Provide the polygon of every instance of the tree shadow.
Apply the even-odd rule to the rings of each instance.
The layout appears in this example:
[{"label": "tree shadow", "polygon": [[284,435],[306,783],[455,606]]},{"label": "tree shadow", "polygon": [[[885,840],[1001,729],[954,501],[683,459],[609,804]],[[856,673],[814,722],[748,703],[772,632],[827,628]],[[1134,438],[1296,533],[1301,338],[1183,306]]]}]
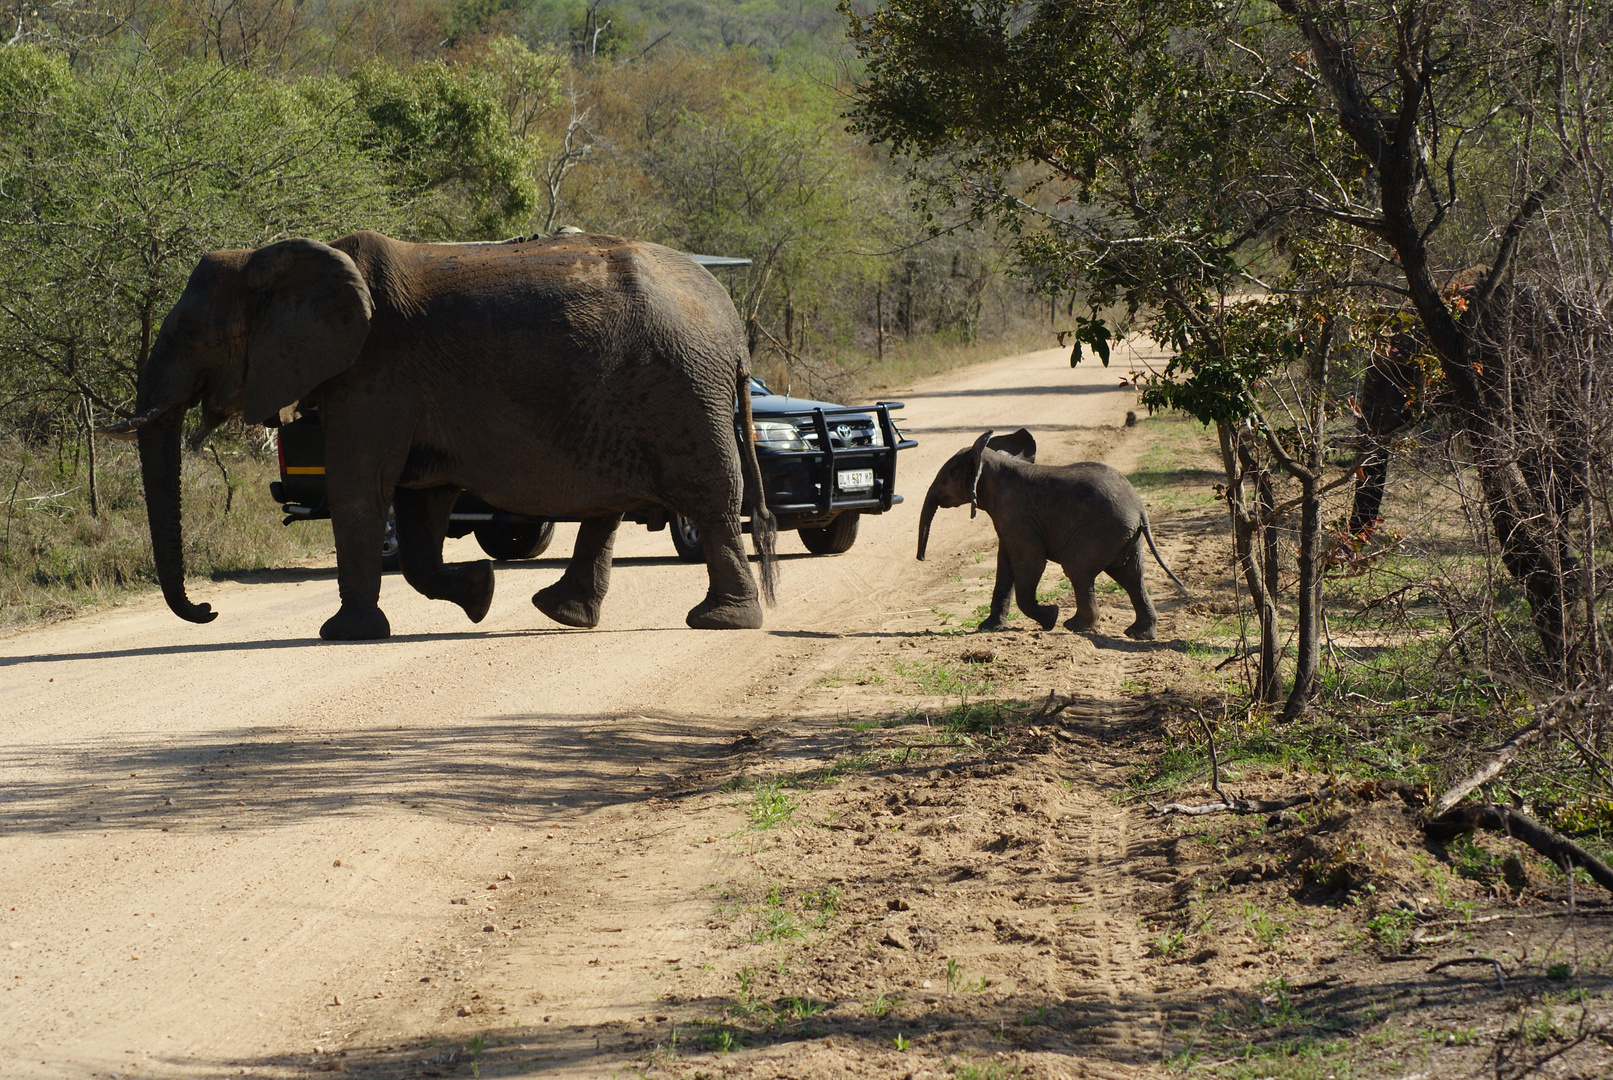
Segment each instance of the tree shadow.
[{"label": "tree shadow", "polygon": [[[963,426],[933,427],[918,425],[903,427],[903,431],[931,438],[954,435],[972,440],[986,430],[989,425],[983,423],[979,425]],[[1033,434],[1040,435],[1053,432],[1087,432],[1105,430],[1106,425],[1058,424],[1036,424]],[[1006,429],[1009,425],[1004,422],[998,430]],[[967,443],[958,448],[963,449],[969,448]]]},{"label": "tree shadow", "polygon": [[1083,395],[1112,393],[1124,388],[1117,386],[1085,384],[1052,384],[1048,385],[1001,387],[973,389],[959,389],[913,392],[902,395],[903,403],[925,400],[967,399],[987,397],[1011,397],[1057,395]]},{"label": "tree shadow", "polygon": [[129,732],[59,746],[62,769],[51,778],[29,767],[34,751],[17,745],[0,750],[0,772],[17,777],[0,788],[7,812],[0,834],[163,829],[174,833],[269,827],[316,817],[364,815],[380,804],[400,804],[425,816],[460,820],[490,816],[515,824],[533,824],[566,814],[637,802],[667,792],[683,778],[694,781],[731,756],[757,744],[754,737],[735,740],[735,730],[763,724],[762,717],[724,719],[668,714],[605,718],[594,715],[528,713],[426,727],[390,726],[324,736],[298,728],[222,727],[188,736],[183,746]]}]

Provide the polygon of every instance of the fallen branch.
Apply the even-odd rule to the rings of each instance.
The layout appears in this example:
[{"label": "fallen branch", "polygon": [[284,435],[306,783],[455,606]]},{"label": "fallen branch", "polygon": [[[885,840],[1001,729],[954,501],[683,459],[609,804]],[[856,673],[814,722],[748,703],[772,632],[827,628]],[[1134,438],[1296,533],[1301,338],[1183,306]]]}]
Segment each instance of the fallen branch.
[{"label": "fallen branch", "polygon": [[1249,799],[1237,799],[1224,802],[1199,805],[1190,805],[1174,803],[1157,806],[1150,803],[1150,808],[1158,815],[1180,814],[1198,816],[1220,813],[1249,814],[1270,814],[1315,801],[1316,795],[1309,793],[1273,800]]},{"label": "fallen branch", "polygon": [[1429,975],[1449,967],[1465,965],[1493,965],[1499,988],[1503,993],[1506,989],[1504,977],[1504,969],[1499,961],[1491,958],[1477,957],[1461,957],[1440,961],[1426,970]]},{"label": "fallen branch", "polygon": [[1613,868],[1564,836],[1542,825],[1520,811],[1507,807],[1491,805],[1471,805],[1458,808],[1432,818],[1423,828],[1427,837],[1436,843],[1444,844],[1479,827],[1516,838],[1558,866],[1575,866],[1584,868],[1594,881],[1613,892]]},{"label": "fallen branch", "polygon": [[1567,909],[1536,913],[1499,913],[1468,918],[1455,918],[1439,920],[1428,925],[1459,927],[1463,928],[1501,921],[1530,921],[1553,918],[1569,918],[1604,917],[1613,915],[1613,909],[1603,908],[1587,908],[1577,906],[1572,910]]},{"label": "fallen branch", "polygon": [[1545,734],[1560,726],[1576,714],[1573,709],[1558,708],[1553,715],[1545,715],[1532,722],[1505,743],[1479,768],[1443,794],[1435,804],[1432,814],[1436,819],[1447,813],[1472,791],[1494,779],[1525,749]]}]

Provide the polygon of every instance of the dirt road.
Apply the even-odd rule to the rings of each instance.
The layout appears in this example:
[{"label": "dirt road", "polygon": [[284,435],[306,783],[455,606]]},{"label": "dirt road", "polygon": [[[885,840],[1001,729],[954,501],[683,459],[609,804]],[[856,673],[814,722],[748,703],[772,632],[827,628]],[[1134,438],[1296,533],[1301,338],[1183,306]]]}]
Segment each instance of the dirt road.
[{"label": "dirt road", "polygon": [[[901,458],[903,507],[864,523],[858,545],[844,557],[814,558],[786,535],[780,603],[761,632],[705,633],[684,629],[682,616],[704,591],[704,569],[675,561],[667,535],[624,526],[602,626],[589,632],[552,626],[528,600],[561,571],[561,559],[499,566],[493,611],[474,627],[451,605],[426,601],[389,574],[381,596],[395,635],[385,643],[330,645],[314,636],[336,601],[330,565],[192,586],[221,616],[203,627],[173,618],[158,597],[0,640],[0,1075],[29,1077],[299,1075],[341,1046],[419,1039],[499,998],[519,1006],[510,1024],[553,1025],[551,1073],[610,1075],[563,1027],[656,1012],[656,983],[709,917],[727,856],[705,838],[734,829],[735,812],[718,799],[661,828],[655,794],[768,718],[798,714],[825,672],[853,668],[871,638],[933,619],[926,596],[957,566],[913,560],[919,503],[936,467],[985,428],[1031,427],[1048,462],[1141,450],[1118,429],[1135,398],[1103,367],[1068,368],[1063,349],[1010,358],[934,380],[906,392],[903,426],[921,445]],[[988,521],[956,510],[938,518],[932,553],[992,550]],[[480,557],[468,539],[450,544],[449,558]],[[572,527],[563,527],[552,551],[569,553]]]}]

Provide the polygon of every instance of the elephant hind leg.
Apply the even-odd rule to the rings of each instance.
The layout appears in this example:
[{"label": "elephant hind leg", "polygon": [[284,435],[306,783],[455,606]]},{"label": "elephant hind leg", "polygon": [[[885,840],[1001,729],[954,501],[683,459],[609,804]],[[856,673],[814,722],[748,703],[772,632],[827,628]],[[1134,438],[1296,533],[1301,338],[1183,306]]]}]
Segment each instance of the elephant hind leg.
[{"label": "elephant hind leg", "polygon": [[494,578],[489,560],[444,565],[442,551],[450,515],[460,490],[454,485],[420,490],[400,488],[394,492],[394,511],[399,544],[399,563],[406,581],[421,594],[431,599],[449,601],[460,605],[473,623],[480,623],[489,610],[494,590]]},{"label": "elephant hind leg", "polygon": [[585,629],[597,626],[600,621],[603,601],[609,586],[614,541],[621,519],[621,514],[586,518],[580,525],[572,557],[561,579],[534,594],[531,602],[547,616],[562,625]]},{"label": "elephant hind leg", "polygon": [[1125,589],[1131,601],[1136,617],[1132,625],[1125,630],[1126,635],[1136,640],[1154,640],[1157,627],[1157,614],[1144,583],[1142,551],[1140,544],[1133,543],[1124,555],[1104,571]]},{"label": "elephant hind leg", "polygon": [[739,518],[726,515],[720,519],[699,524],[709,577],[708,594],[686,616],[686,624],[695,629],[757,629],[763,626],[763,612],[756,584],[745,556]]}]

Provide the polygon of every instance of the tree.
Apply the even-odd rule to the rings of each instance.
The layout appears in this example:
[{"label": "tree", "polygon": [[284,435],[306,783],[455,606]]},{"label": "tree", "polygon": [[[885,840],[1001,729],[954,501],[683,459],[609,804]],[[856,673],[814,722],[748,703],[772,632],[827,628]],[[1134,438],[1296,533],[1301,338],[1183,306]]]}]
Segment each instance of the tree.
[{"label": "tree", "polygon": [[202,251],[257,245],[292,234],[324,235],[398,220],[382,176],[360,152],[361,117],[328,101],[234,68],[189,63],[168,71],[145,58],[101,65],[77,80],[61,55],[17,46],[0,51],[0,230],[0,354],[5,355],[10,405],[26,402],[41,424],[77,414],[80,403],[108,417],[127,404],[160,322]]},{"label": "tree", "polygon": [[[937,229],[962,217],[994,223],[1014,236],[1021,271],[1050,298],[1068,294],[1075,361],[1087,345],[1106,363],[1114,330],[1139,318],[1176,356],[1148,387],[1149,402],[1182,409],[1219,428],[1236,555],[1260,622],[1260,665],[1251,689],[1260,701],[1279,697],[1275,548],[1259,550],[1279,516],[1266,459],[1318,489],[1327,411],[1322,386],[1309,379],[1296,414],[1308,417],[1302,446],[1290,453],[1265,418],[1259,391],[1270,377],[1296,363],[1322,372],[1335,341],[1331,330],[1309,345],[1297,326],[1340,324],[1323,302],[1350,264],[1331,233],[1300,217],[1262,185],[1276,160],[1337,161],[1341,140],[1293,121],[1288,104],[1275,102],[1260,76],[1201,32],[1182,32],[1187,15],[1209,16],[1212,8],[1139,2],[1088,9],[1077,4],[900,0],[851,21],[853,39],[868,66],[851,114],[859,130],[914,160],[920,205]],[[1306,557],[1301,583],[1301,657],[1288,712],[1302,708],[1315,686],[1316,560]],[[1293,303],[1256,303],[1234,292],[1249,285],[1258,259],[1271,264],[1266,285],[1315,296],[1303,314]],[[1306,514],[1301,551],[1314,552],[1321,521]],[[1272,260],[1274,235],[1288,243],[1288,258]],[[1084,294],[1092,313],[1075,318],[1073,297]],[[1119,320],[1104,320],[1099,311],[1119,304]]]},{"label": "tree", "polygon": [[497,239],[528,224],[539,197],[531,176],[529,147],[512,129],[501,97],[509,85],[483,69],[432,61],[404,69],[381,63],[368,64],[328,92],[349,92],[369,125],[359,138],[360,148],[384,162],[390,183],[415,202],[411,212],[424,239],[462,238]]},{"label": "tree", "polygon": [[[1258,409],[1258,390],[1285,350],[1249,349],[1269,335],[1258,314],[1289,320],[1286,307],[1249,306],[1248,297],[1305,297],[1335,332],[1374,321],[1367,299],[1406,297],[1451,389],[1439,399],[1467,436],[1505,564],[1526,592],[1547,660],[1564,657],[1565,590],[1574,558],[1560,538],[1542,534],[1542,501],[1509,428],[1504,348],[1483,347],[1475,335],[1488,305],[1501,303],[1524,236],[1572,171],[1571,138],[1543,130],[1552,111],[1606,123],[1606,80],[1595,84],[1595,33],[1544,34],[1567,5],[1438,7],[1344,4],[1322,10],[1293,0],[1271,7],[1149,0],[1100,6],[1065,0],[898,0],[867,14],[851,14],[851,33],[867,68],[850,115],[861,131],[903,153],[949,163],[921,198],[937,226],[954,206],[1017,235],[1021,269],[1049,294],[1084,292],[1094,311],[1070,327],[1078,342],[1102,347],[1111,331],[1098,309],[1118,303],[1178,354],[1153,387],[1154,398],[1220,424],[1234,518],[1239,519],[1238,440],[1252,436],[1303,486],[1306,476]],[[1441,284],[1438,261],[1453,271],[1481,254],[1493,269],[1461,315]],[[1258,607],[1263,609],[1252,520],[1235,528],[1236,547]],[[1259,696],[1272,693],[1274,651],[1265,631]],[[1457,186],[1474,190],[1473,210],[1458,210]]]}]

